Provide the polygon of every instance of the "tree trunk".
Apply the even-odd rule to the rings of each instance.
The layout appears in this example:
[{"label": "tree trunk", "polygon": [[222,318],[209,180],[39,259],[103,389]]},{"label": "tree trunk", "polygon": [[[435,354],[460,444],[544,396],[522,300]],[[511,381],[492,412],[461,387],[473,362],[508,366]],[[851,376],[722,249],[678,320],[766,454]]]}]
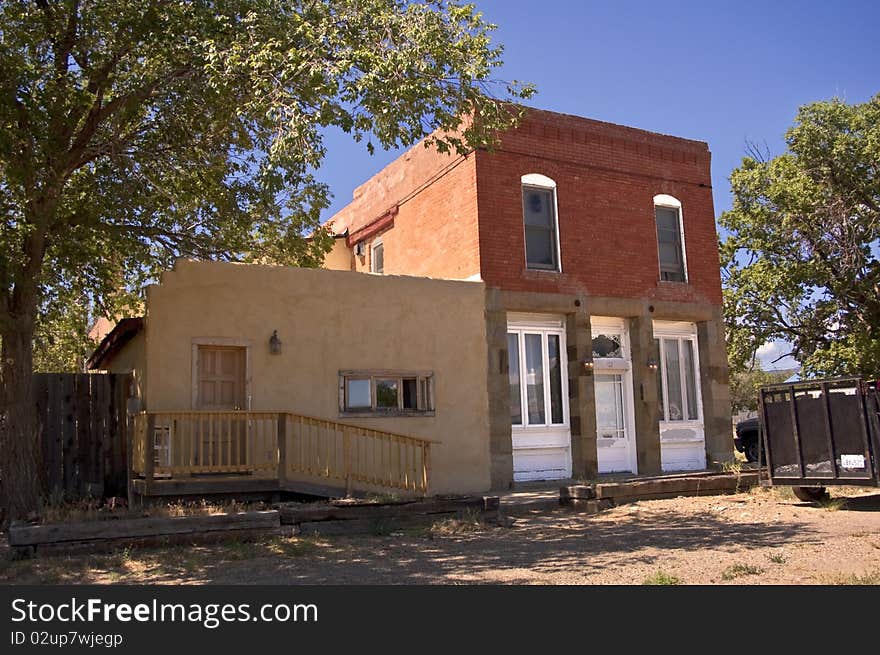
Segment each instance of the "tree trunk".
[{"label": "tree trunk", "polygon": [[12,520],[25,518],[37,509],[43,493],[42,448],[33,392],[32,374],[34,320],[32,312],[30,317],[13,321],[3,330],[0,369],[0,499],[3,511],[2,524],[7,525]]}]

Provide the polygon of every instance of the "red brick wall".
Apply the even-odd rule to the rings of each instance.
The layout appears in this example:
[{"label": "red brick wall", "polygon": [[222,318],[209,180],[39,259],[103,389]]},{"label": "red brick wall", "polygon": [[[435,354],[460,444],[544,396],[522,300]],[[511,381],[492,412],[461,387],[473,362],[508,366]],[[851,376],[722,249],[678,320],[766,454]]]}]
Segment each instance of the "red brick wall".
[{"label": "red brick wall", "polygon": [[365,257],[354,257],[356,271],[370,271],[370,243],[381,235],[384,248],[384,273],[455,279],[464,279],[478,274],[480,265],[478,235],[475,153],[464,157],[439,153],[418,144],[355,190],[355,200],[331,219],[335,232],[340,233],[347,229],[352,233],[369,225],[394,206],[398,207],[393,226],[368,238]]},{"label": "red brick wall", "polygon": [[[721,304],[721,289],[710,175],[710,155],[707,144],[582,118],[532,109],[521,127],[505,135],[500,146],[493,154],[481,150],[462,159],[417,145],[355,190],[353,202],[331,219],[337,233],[364,228],[398,205],[393,227],[383,232],[385,273],[461,279],[480,273],[487,284],[510,290],[573,293]],[[526,270],[522,219],[521,176],[535,172],[556,180],[562,273]],[[656,194],[669,194],[681,201],[689,284],[660,282],[653,200]],[[369,246],[364,257],[354,257],[356,270],[370,270]]]},{"label": "red brick wall", "polygon": [[[710,154],[706,144],[550,112],[534,111],[516,131],[506,134],[498,151],[477,153],[477,168],[481,272],[487,284],[510,290],[579,293],[594,295],[721,303],[720,274],[710,175]],[[520,176],[530,173],[539,173],[556,180],[562,273],[526,270]],[[653,200],[654,195],[671,194],[681,202],[689,284],[660,282]]]}]

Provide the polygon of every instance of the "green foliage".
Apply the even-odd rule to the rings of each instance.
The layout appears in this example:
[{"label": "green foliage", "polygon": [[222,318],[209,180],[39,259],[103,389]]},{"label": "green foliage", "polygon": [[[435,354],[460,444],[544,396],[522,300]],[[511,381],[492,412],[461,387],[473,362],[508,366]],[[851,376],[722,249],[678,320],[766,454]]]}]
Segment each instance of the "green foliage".
[{"label": "green foliage", "polygon": [[782,382],[791,375],[791,371],[764,371],[757,363],[754,368],[743,370],[732,370],[730,376],[730,384],[731,406],[734,413],[742,411],[757,411],[757,398],[758,390],[763,386]]},{"label": "green foliage", "polygon": [[880,94],[866,103],[849,105],[839,99],[802,106],[793,127],[786,133],[787,152],[773,159],[757,156],[746,157],[730,177],[734,196],[733,208],[720,217],[720,223],[731,234],[721,245],[725,291],[724,299],[731,369],[747,370],[758,347],[770,340],[786,340],[807,374],[880,376],[880,172]]},{"label": "green foliage", "polygon": [[727,567],[722,573],[721,578],[725,581],[730,581],[743,576],[752,575],[759,575],[764,573],[764,569],[750,564],[738,564],[740,563]]},{"label": "green foliage", "polygon": [[673,575],[667,573],[662,570],[658,570],[658,571],[645,579],[641,584],[645,586],[658,586],[677,585],[681,584],[681,579]]},{"label": "green foliage", "polygon": [[[491,144],[497,130],[512,125],[520,111],[492,97],[492,70],[500,65],[501,47],[491,45],[492,27],[471,6],[438,0],[417,3],[400,0],[226,0],[218,2],[115,0],[41,2],[23,1],[0,4],[0,253],[0,331],[27,327],[35,306],[62,289],[81,289],[102,315],[115,316],[137,300],[135,291],[179,257],[212,258],[317,266],[332,243],[318,222],[330,191],[315,177],[325,155],[323,129],[342,129],[371,150],[411,144],[426,136],[439,148],[461,150]],[[499,87],[506,100],[529,97],[532,88],[514,84]]]}]

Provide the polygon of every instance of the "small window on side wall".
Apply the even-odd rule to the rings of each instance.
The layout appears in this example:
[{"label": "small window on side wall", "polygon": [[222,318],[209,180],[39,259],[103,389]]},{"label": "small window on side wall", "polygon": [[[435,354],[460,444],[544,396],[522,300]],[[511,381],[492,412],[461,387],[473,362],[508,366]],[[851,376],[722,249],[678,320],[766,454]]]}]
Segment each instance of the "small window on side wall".
[{"label": "small window on side wall", "polygon": [[429,372],[369,371],[341,371],[339,375],[340,399],[339,408],[340,414],[350,416],[404,416],[433,415],[434,410],[433,373]]},{"label": "small window on side wall", "polygon": [[536,174],[529,174],[521,177],[526,259],[526,266],[530,269],[559,271],[557,203],[556,198],[556,184],[552,179]]},{"label": "small window on side wall", "polygon": [[378,273],[384,273],[384,246],[381,238],[374,240],[371,246],[371,272]]},{"label": "small window on side wall", "polygon": [[660,280],[675,282],[687,282],[686,265],[681,214],[681,203],[672,196],[664,195],[654,196],[655,215],[660,275]]}]

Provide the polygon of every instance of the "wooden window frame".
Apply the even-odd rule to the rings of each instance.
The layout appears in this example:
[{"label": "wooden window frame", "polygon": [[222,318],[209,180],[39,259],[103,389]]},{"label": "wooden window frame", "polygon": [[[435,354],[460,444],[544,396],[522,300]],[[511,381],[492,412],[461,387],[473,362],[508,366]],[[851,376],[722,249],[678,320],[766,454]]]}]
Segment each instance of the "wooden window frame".
[{"label": "wooden window frame", "polygon": [[[534,271],[554,272],[558,273],[562,272],[557,190],[556,182],[550,178],[540,174],[532,173],[521,176],[521,194],[525,265],[527,270]],[[552,211],[551,226],[546,230],[550,233],[551,249],[554,261],[552,265],[533,263],[529,261],[527,232],[529,228],[525,224],[525,194],[528,189],[549,193],[552,200],[550,207]]]},{"label": "wooden window frame", "polygon": [[[384,274],[384,243],[382,237],[380,236],[372,241],[370,248],[370,272],[378,274]],[[381,248],[382,256],[382,270],[377,270],[375,255],[376,248]]]},{"label": "wooden window frame", "polygon": [[[653,197],[655,236],[657,242],[658,264],[660,281],[666,284],[688,284],[689,280],[685,240],[682,204],[677,198],[664,194],[660,194]],[[680,255],[682,280],[668,280],[663,277],[664,273],[672,269],[664,266],[660,258],[660,243],[659,224],[657,218],[657,208],[675,211],[677,216],[677,231],[676,229],[678,251]]]},{"label": "wooden window frame", "polygon": [[[436,394],[434,380],[434,373],[430,371],[412,371],[377,369],[369,370],[340,370],[338,378],[339,402],[339,417],[370,417],[374,418],[391,417],[427,417],[435,415]],[[348,380],[370,380],[371,405],[370,409],[360,408],[348,409]],[[398,382],[398,408],[377,408],[376,380],[393,379]],[[417,409],[403,408],[403,380],[416,379]]]}]

